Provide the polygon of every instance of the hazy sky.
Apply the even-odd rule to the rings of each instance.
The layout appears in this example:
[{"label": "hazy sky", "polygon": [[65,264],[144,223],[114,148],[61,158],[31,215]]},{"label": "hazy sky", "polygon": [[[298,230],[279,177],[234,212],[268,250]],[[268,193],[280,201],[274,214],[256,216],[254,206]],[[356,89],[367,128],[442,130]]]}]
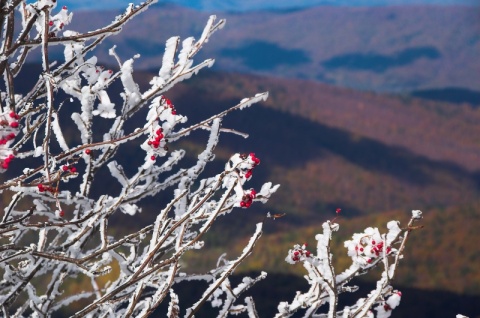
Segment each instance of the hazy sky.
[{"label": "hazy sky", "polygon": [[[471,5],[480,5],[480,0],[299,0],[295,1],[289,0],[198,0],[169,0],[167,1],[159,1],[159,3],[174,3],[196,9],[203,10],[249,11],[250,10],[273,9],[283,9],[303,7],[307,7],[325,4],[330,5],[376,6],[383,5],[404,5],[417,4],[450,5],[454,4]],[[134,1],[130,0],[58,0],[59,5],[67,5],[71,10],[106,9],[114,9],[126,7],[130,2],[137,3],[141,2],[141,0]]]}]

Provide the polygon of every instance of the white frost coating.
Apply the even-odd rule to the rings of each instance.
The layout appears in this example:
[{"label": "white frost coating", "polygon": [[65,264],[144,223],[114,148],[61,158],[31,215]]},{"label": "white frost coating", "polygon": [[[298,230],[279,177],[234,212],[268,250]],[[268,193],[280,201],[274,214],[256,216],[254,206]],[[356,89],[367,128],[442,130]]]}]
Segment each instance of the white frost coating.
[{"label": "white frost coating", "polygon": [[[68,62],[73,59],[75,58],[74,63],[74,65],[79,65],[83,62],[83,58],[82,51],[84,47],[84,43],[82,42],[68,42],[63,45],[65,45],[64,52],[65,61]],[[68,30],[63,32],[63,36],[70,37],[76,36],[80,33],[73,31]]]},{"label": "white frost coating", "polygon": [[34,157],[38,157],[42,155],[43,153],[43,147],[41,146],[39,146],[35,148],[34,153]]},{"label": "white frost coating", "polygon": [[189,55],[192,50],[194,42],[194,37],[190,37],[185,39],[182,43],[182,48],[178,56],[178,69],[177,74],[181,74],[182,73],[186,70],[190,68],[193,62],[190,58],[189,60]]},{"label": "white frost coating", "polygon": [[46,235],[47,231],[46,228],[41,228],[39,232],[39,237],[37,247],[37,251],[42,251],[45,245],[46,241]]},{"label": "white frost coating", "polygon": [[71,116],[72,119],[77,126],[78,130],[79,130],[82,142],[83,143],[87,143],[88,141],[89,133],[85,123],[79,113],[73,113]]},{"label": "white frost coating", "polygon": [[175,318],[179,317],[180,308],[179,307],[179,300],[178,295],[173,291],[175,290],[171,289],[169,290],[170,298],[171,300],[169,304],[167,313],[167,317],[171,318]]},{"label": "white frost coating", "polygon": [[215,20],[216,20],[216,16],[215,15],[211,15],[208,20],[200,38],[198,41],[198,43],[207,43],[208,41],[208,39],[211,33],[211,29]]},{"label": "white frost coating", "polygon": [[119,206],[120,210],[125,214],[131,215],[132,216],[141,211],[141,209],[137,206],[138,205],[125,203]]},{"label": "white frost coating", "polygon": [[79,69],[80,70],[82,75],[87,81],[88,85],[92,85],[97,82],[98,79],[100,75],[101,69],[101,68],[96,66],[97,62],[97,57],[93,56],[83,63]]},{"label": "white frost coating", "polygon": [[268,92],[264,92],[264,93],[257,94],[253,97],[249,98],[245,98],[239,103],[242,104],[239,109],[243,110],[244,109],[249,107],[253,104],[257,103],[261,101],[265,101],[268,97]]},{"label": "white frost coating", "polygon": [[68,151],[69,149],[64,138],[62,131],[59,124],[58,117],[56,113],[52,113],[52,129],[56,137],[59,144],[63,151]]},{"label": "white frost coating", "polygon": [[415,219],[421,219],[422,217],[422,211],[418,210],[412,210],[412,217]]},{"label": "white frost coating", "polygon": [[[175,54],[179,41],[179,37],[170,37],[166,42],[165,52],[164,52],[161,69],[159,71],[159,76],[164,82],[168,80],[171,76],[171,72],[174,65],[174,58]],[[160,86],[163,84],[157,83],[160,84],[156,86]]]},{"label": "white frost coating", "polygon": [[100,117],[107,118],[114,118],[117,116],[116,115],[114,107],[116,105],[112,103],[106,91],[105,90],[101,90],[97,93],[101,103],[96,107],[98,108],[91,113],[94,115],[99,115]]},{"label": "white frost coating", "polygon": [[399,226],[399,222],[397,221],[391,221],[387,223],[387,229],[389,230],[387,234],[387,245],[390,245],[397,237],[401,231],[401,229]]},{"label": "white frost coating", "polygon": [[280,186],[280,184],[274,185],[273,187],[271,182],[268,182],[264,184],[260,190],[257,194],[256,199],[257,200],[263,203],[266,203],[272,194],[276,192]]},{"label": "white frost coating", "polygon": [[[123,63],[121,70],[121,80],[124,87],[125,93],[125,98],[129,107],[133,106],[139,102],[141,98],[141,94],[138,85],[134,80],[132,75],[133,73],[133,65],[134,59],[129,59]],[[127,111],[130,109],[128,107]]]},{"label": "white frost coating", "polygon": [[391,309],[395,309],[400,303],[401,299],[401,293],[399,292],[394,292],[393,295],[392,295],[388,298],[386,302],[389,306]]}]

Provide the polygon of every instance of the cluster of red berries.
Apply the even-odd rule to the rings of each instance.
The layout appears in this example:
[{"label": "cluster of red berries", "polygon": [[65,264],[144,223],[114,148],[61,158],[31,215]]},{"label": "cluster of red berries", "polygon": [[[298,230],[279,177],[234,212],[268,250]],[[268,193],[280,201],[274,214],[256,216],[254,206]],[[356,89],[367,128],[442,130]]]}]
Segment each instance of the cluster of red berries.
[{"label": "cluster of red berries", "polygon": [[[165,139],[164,138],[163,130],[162,128],[158,128],[155,132],[154,137],[153,135],[152,139],[148,140],[147,144],[154,148],[154,149],[158,149],[160,146],[162,139],[166,144],[167,140]],[[165,144],[162,148],[166,151],[168,151],[168,146]],[[156,156],[154,155],[153,155],[150,157],[152,161],[156,160]]]},{"label": "cluster of red berries", "polygon": [[19,126],[18,120],[20,117],[19,115],[12,111],[11,113],[10,111],[9,117],[10,117],[12,121],[6,120],[7,119],[0,120],[0,125],[6,127],[4,126],[9,126],[12,128],[18,128]]},{"label": "cluster of red berries", "polygon": [[[2,129],[0,131],[0,146],[8,145],[6,144],[15,138],[17,134],[19,123],[20,116],[13,111],[12,111],[7,115],[2,115],[0,119],[0,125]],[[15,158],[11,150],[3,148],[1,150],[6,150],[2,152],[2,158],[0,158],[0,167],[3,169],[7,169],[11,161]]]},{"label": "cluster of red berries", "polygon": [[246,154],[241,154],[241,158],[244,160],[246,160],[248,158],[253,161],[253,167],[250,169],[245,173],[245,177],[247,180],[251,177],[253,172],[253,168],[254,168],[260,164],[260,160],[259,158],[255,156],[255,153],[251,153],[247,156]]},{"label": "cluster of red berries", "polygon": [[76,167],[68,165],[64,165],[63,167],[62,165],[62,170],[66,172],[70,171],[72,173],[76,173],[77,171]]},{"label": "cluster of red berries", "polygon": [[245,208],[249,208],[250,207],[252,203],[254,198],[255,198],[257,193],[256,192],[254,189],[250,189],[249,192],[249,193],[244,194],[240,203],[240,206]]},{"label": "cluster of red berries", "polygon": [[[370,245],[367,247],[360,245],[355,246],[355,251],[357,251],[357,253],[363,253],[365,252],[365,248],[370,248],[368,255],[374,257],[379,257],[381,252],[383,252],[384,242],[382,241],[378,242],[378,243],[374,240],[372,240]],[[391,251],[391,247],[387,246],[386,250],[387,256]],[[370,258],[366,258],[367,263],[372,263],[374,259]]]},{"label": "cluster of red berries", "polygon": [[172,115],[176,115],[177,113],[175,108],[170,99],[164,97],[165,102],[167,106],[167,107],[171,109],[171,113]]},{"label": "cluster of red berries", "polygon": [[0,145],[4,145],[9,141],[14,139],[16,135],[12,132],[13,133],[10,133],[4,137],[0,139]]},{"label": "cluster of red berries", "polygon": [[[64,27],[64,23],[63,22],[59,24],[58,28],[61,29]],[[49,25],[51,28],[54,24],[54,22],[53,21],[49,21]]]},{"label": "cluster of red berries", "polygon": [[15,155],[11,154],[9,156],[4,159],[3,160],[1,163],[1,167],[4,169],[8,169],[8,167],[10,163],[14,158],[14,156]]},{"label": "cluster of red berries", "polygon": [[50,186],[46,186],[42,184],[39,184],[37,185],[39,192],[49,192],[53,194],[57,193],[59,191],[55,188]]},{"label": "cluster of red berries", "polygon": [[291,251],[291,259],[295,262],[296,262],[300,261],[302,256],[307,258],[311,256],[311,252],[307,250],[306,251],[307,243],[306,243],[301,247],[297,245],[293,251]]},{"label": "cluster of red berries", "polygon": [[161,140],[164,138],[163,132],[162,128],[158,128],[155,132],[155,134],[154,138],[148,141],[147,144],[151,146],[156,149],[159,148]]},{"label": "cluster of red berries", "polygon": [[[63,29],[64,25],[65,26],[63,22],[62,22],[58,25],[58,29]],[[51,32],[47,35],[50,37],[54,37],[56,35],[55,32]],[[54,26],[54,21],[50,20],[49,23],[49,25],[50,27]],[[68,9],[67,6],[63,6],[62,9],[66,11]]]}]

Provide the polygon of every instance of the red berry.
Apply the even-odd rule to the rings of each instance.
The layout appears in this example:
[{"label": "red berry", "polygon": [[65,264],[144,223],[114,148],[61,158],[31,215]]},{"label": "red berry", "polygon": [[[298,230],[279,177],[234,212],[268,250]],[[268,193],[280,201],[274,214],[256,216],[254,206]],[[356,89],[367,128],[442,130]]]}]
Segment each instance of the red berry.
[{"label": "red berry", "polygon": [[363,253],[364,249],[362,247],[359,249],[361,253],[362,251]]},{"label": "red berry", "polygon": [[86,149],[85,152],[88,156],[89,155],[91,154],[91,150],[90,149]]},{"label": "red berry", "polygon": [[63,218],[65,214],[63,210],[59,211],[59,216]]},{"label": "red berry", "polygon": [[368,260],[367,258],[367,263],[372,263],[372,259],[370,257]]},{"label": "red berry", "polygon": [[337,207],[336,212],[338,215],[341,211],[341,209],[339,208],[338,209]]},{"label": "red berry", "polygon": [[243,201],[241,201],[240,204],[241,207],[245,207],[246,205],[247,204]]},{"label": "red berry", "polygon": [[70,167],[70,171],[73,173],[74,173],[78,170],[74,167]]},{"label": "red berry", "polygon": [[306,251],[305,254],[306,257],[308,257],[312,254],[311,253],[310,251]]},{"label": "red berry", "polygon": [[245,172],[245,178],[248,179],[252,176],[252,170],[248,170],[246,174]]},{"label": "red berry", "polygon": [[154,148],[158,148],[159,146],[159,142],[155,140],[155,141],[152,142]]},{"label": "red berry", "polygon": [[10,127],[14,128],[18,128],[19,125],[18,122],[11,122],[10,125]]},{"label": "red berry", "polygon": [[156,133],[157,135],[161,135],[163,131],[162,128],[158,128],[160,129],[157,129]]},{"label": "red berry", "polygon": [[38,184],[38,187],[37,185],[39,192],[44,192],[45,190],[44,186],[42,185],[44,184]]},{"label": "red berry", "polygon": [[69,167],[65,165],[63,166],[62,167],[63,172],[64,171],[68,171],[69,169]]},{"label": "red berry", "polygon": [[1,166],[2,166],[3,169],[8,169],[8,163],[7,162],[3,162]]},{"label": "red berry", "polygon": [[54,22],[53,24],[53,21],[49,21],[49,26],[53,26]]},{"label": "red berry", "polygon": [[17,116],[15,112],[11,111],[13,112],[10,112],[9,116],[12,118],[16,118],[16,116]]},{"label": "red berry", "polygon": [[176,110],[172,110],[171,113],[172,115],[176,115],[177,114]]},{"label": "red berry", "polygon": [[62,8],[63,10],[67,10],[68,9],[67,6],[63,6]]},{"label": "red berry", "polygon": [[153,155],[150,157],[152,161],[155,161],[156,160],[156,156]]}]

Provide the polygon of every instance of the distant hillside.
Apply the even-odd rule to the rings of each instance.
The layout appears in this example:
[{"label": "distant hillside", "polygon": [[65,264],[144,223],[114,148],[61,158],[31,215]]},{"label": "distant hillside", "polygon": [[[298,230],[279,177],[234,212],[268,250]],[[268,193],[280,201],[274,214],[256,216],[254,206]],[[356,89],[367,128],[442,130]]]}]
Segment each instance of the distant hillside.
[{"label": "distant hillside", "polygon": [[[457,87],[477,90],[480,86],[480,18],[480,6],[401,6],[379,7],[331,7],[325,6],[301,10],[278,12],[218,13],[219,17],[228,19],[226,27],[215,35],[204,48],[199,58],[212,57],[217,59],[215,69],[280,77],[309,79],[364,90],[402,92],[423,89]],[[99,54],[104,63],[115,64],[107,49],[117,43],[117,51],[125,59],[141,52],[142,57],[135,62],[139,66],[148,69],[161,64],[165,40],[172,35],[199,37],[209,14],[170,5],[158,5],[128,24],[120,35],[106,39],[103,52]],[[119,12],[77,12],[74,18],[73,29],[86,30],[100,26],[102,21],[110,21]]]},{"label": "distant hillside", "polygon": [[454,87],[448,87],[450,88],[436,89],[431,89],[419,90],[411,92],[410,95],[416,97],[432,100],[438,101],[447,102],[458,104],[469,104],[478,107],[480,106],[480,92],[471,90]]},{"label": "distant hillside", "polygon": [[[200,256],[209,256],[206,260],[193,256],[196,271],[205,269],[208,262],[225,250],[225,238],[234,244],[228,249],[233,256],[257,223],[265,218],[266,212],[286,213],[286,217],[265,224],[266,235],[258,253],[250,257],[247,270],[263,268],[281,272],[297,271],[283,262],[284,255],[291,244],[312,240],[322,221],[332,218],[335,208],[342,207],[342,236],[348,235],[374,223],[381,225],[389,218],[401,219],[404,224],[412,208],[425,211],[424,229],[414,234],[406,263],[397,281],[407,286],[480,294],[480,275],[477,266],[479,259],[478,236],[480,197],[480,109],[465,104],[461,105],[428,101],[416,98],[360,92],[305,80],[291,80],[230,73],[205,72],[175,87],[166,94],[173,102],[179,113],[187,115],[190,123],[207,117],[237,103],[244,97],[269,90],[269,100],[250,109],[233,113],[223,122],[223,127],[236,129],[252,135],[249,139],[224,134],[216,151],[216,159],[207,169],[206,174],[219,173],[231,154],[237,152],[255,152],[262,161],[248,187],[257,188],[268,180],[282,185],[268,205],[256,204],[252,207],[222,218],[206,241],[209,250]],[[135,216],[135,223],[127,216],[114,216],[112,223],[138,226],[153,221],[155,211],[162,207],[167,196],[145,202],[142,213]],[[203,131],[179,143],[171,143],[170,149],[185,148],[191,154],[181,165],[193,163],[207,136]],[[93,184],[94,191],[118,191],[118,184],[108,178],[108,174],[100,174]],[[119,153],[129,165],[124,165],[128,176],[137,165],[131,155],[137,148],[121,146]],[[147,72],[140,72],[134,75],[144,88],[153,75]],[[34,67],[28,65],[17,81],[28,83],[21,76],[27,74],[33,80]],[[68,115],[61,127],[69,127]],[[76,106],[72,103],[68,109],[73,112]],[[70,139],[77,135],[72,131]]]},{"label": "distant hillside", "polygon": [[[236,137],[222,137],[221,146],[217,153],[218,163],[213,169],[220,169],[230,153],[237,151],[255,151],[262,161],[252,184],[255,188],[259,182],[269,180],[282,185],[279,191],[267,206],[256,206],[253,210],[227,217],[214,228],[216,234],[207,240],[212,252],[202,254],[215,258],[219,256],[216,246],[224,246],[224,237],[238,237],[230,251],[239,251],[245,242],[240,236],[248,234],[267,211],[288,213],[285,217],[266,225],[267,237],[261,242],[255,255],[250,258],[244,270],[266,268],[272,271],[298,271],[283,263],[284,254],[294,242],[312,241],[322,222],[331,218],[336,207],[342,207],[345,219],[341,220],[343,229],[338,242],[350,234],[374,223],[383,226],[388,219],[399,218],[404,224],[412,208],[425,211],[425,229],[415,233],[409,247],[408,257],[397,282],[410,286],[446,289],[458,292],[479,294],[480,273],[476,267],[480,250],[476,243],[480,198],[480,169],[479,110],[470,106],[430,102],[419,99],[359,92],[301,80],[286,80],[234,74],[211,73],[202,75],[175,88],[167,94],[176,104],[178,110],[188,114],[192,120],[234,104],[242,97],[266,90],[271,91],[269,100],[253,109],[234,114],[223,124],[250,133],[252,138],[244,141]],[[205,261],[195,258],[196,269],[201,268]],[[451,259],[444,259],[446,248]],[[449,273],[442,276],[437,273]]]}]

